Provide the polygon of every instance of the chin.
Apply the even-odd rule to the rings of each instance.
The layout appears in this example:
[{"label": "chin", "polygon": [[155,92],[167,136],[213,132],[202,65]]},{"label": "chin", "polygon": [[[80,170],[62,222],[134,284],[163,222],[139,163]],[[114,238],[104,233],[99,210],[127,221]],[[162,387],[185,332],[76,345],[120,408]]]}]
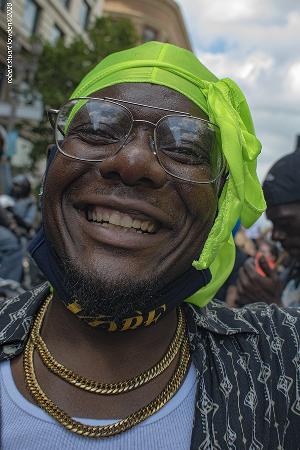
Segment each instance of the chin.
[{"label": "chin", "polygon": [[150,305],[156,306],[155,301],[155,294],[161,286],[160,280],[155,279],[154,277],[141,279],[140,277],[131,278],[124,274],[118,274],[114,272],[112,277],[109,271],[102,273],[95,273],[95,271],[89,271],[87,267],[85,271],[69,262],[65,270],[66,275],[65,282],[71,297],[79,300],[79,302],[87,316],[98,316],[102,314],[112,316],[129,315],[135,310],[140,310]]}]

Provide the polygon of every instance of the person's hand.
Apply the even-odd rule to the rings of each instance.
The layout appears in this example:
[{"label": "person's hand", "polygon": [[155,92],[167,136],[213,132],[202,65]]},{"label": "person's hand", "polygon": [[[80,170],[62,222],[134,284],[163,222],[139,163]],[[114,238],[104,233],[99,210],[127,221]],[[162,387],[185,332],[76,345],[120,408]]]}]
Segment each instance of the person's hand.
[{"label": "person's hand", "polygon": [[281,296],[283,288],[283,283],[279,278],[275,268],[273,271],[269,266],[265,258],[261,257],[259,261],[260,266],[266,276],[264,277],[260,275],[256,272],[254,259],[250,257],[239,271],[238,279],[236,284],[237,286],[238,297],[235,303],[239,306],[243,306],[250,303],[260,302],[264,302],[268,304],[274,303],[279,304],[281,303]]}]

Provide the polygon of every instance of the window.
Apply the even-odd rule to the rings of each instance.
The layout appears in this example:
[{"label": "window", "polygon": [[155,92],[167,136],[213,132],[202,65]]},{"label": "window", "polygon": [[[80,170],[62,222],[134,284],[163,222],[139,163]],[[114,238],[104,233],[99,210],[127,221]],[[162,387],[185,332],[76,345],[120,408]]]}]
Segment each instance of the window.
[{"label": "window", "polygon": [[55,24],[54,23],[53,29],[52,27],[50,42],[54,45],[56,43],[58,39],[63,38],[64,38],[64,34],[62,30]]},{"label": "window", "polygon": [[37,28],[38,19],[40,12],[40,8],[34,0],[25,0],[24,9],[23,21],[23,25],[26,31],[29,35],[31,35],[35,33]]},{"label": "window", "polygon": [[83,29],[87,29],[88,25],[89,25],[89,21],[91,9],[87,2],[85,0],[81,0],[80,11],[80,15],[79,20],[80,24]]},{"label": "window", "polygon": [[158,36],[158,31],[148,26],[145,26],[143,30],[143,41],[145,42],[154,41],[152,40],[157,40]]}]

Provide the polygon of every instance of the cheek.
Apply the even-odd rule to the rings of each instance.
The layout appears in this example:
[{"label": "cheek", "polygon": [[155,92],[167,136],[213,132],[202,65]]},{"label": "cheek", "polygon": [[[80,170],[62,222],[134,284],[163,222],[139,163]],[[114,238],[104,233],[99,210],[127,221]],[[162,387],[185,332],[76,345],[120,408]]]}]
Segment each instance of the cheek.
[{"label": "cheek", "polygon": [[75,181],[79,177],[88,169],[81,164],[73,161],[58,154],[53,162],[52,162],[47,174],[44,187],[44,192],[42,206],[43,221],[45,226],[46,235],[55,241],[55,240],[59,239],[59,233],[56,233],[59,227],[61,232],[62,228],[60,225],[63,219],[62,215],[63,195]]},{"label": "cheek", "polygon": [[216,190],[213,185],[203,185],[195,186],[192,185],[181,188],[180,194],[185,204],[189,214],[194,220],[201,222],[207,222],[212,223],[216,215],[218,199]]},{"label": "cheek", "polygon": [[181,186],[176,190],[181,198],[181,203],[184,204],[186,212],[184,221],[181,232],[179,233],[180,243],[175,253],[177,273],[189,268],[193,260],[198,259],[214,221],[217,210],[218,197],[214,188],[210,185],[193,186]]}]

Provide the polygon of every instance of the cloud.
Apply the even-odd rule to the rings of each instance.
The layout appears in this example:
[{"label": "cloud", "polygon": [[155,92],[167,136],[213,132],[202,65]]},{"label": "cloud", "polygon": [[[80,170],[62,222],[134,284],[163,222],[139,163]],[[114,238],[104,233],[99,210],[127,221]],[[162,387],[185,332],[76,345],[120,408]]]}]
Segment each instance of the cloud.
[{"label": "cloud", "polygon": [[298,100],[300,100],[300,60],[295,62],[289,67],[287,76],[287,80],[291,90]]},{"label": "cloud", "polygon": [[294,0],[284,0],[230,0],[225,4],[223,0],[177,0],[181,7],[189,30],[195,53],[203,63],[219,77],[230,77],[238,83],[245,94],[252,112],[257,133],[263,145],[263,152],[258,165],[259,176],[262,178],[274,161],[284,154],[294,150],[296,133],[300,133],[299,105],[300,101],[300,73],[299,40],[295,37],[299,35],[300,23],[300,4]]}]

